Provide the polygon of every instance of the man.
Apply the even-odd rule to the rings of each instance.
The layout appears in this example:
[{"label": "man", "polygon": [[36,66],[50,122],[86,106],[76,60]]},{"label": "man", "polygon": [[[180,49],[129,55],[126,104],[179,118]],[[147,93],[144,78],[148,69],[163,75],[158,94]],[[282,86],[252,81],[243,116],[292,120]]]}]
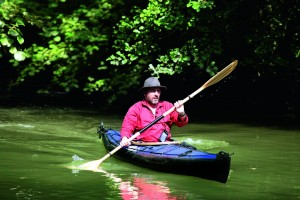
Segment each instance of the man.
[{"label": "man", "polygon": [[130,107],[127,113],[124,118],[120,132],[121,136],[121,140],[120,144],[123,146],[128,146],[132,143],[128,140],[134,133],[140,130],[145,127],[168,110],[175,106],[175,110],[171,113],[153,125],[139,136],[138,135],[137,139],[145,142],[162,142],[170,140],[171,136],[170,131],[173,123],[180,127],[185,126],[188,122],[188,117],[185,112],[181,99],[173,104],[169,102],[165,101],[160,101],[161,91],[167,89],[166,87],[161,85],[157,77],[150,77],[144,81],[144,86],[139,90],[142,91],[144,96],[143,100],[136,103]]}]

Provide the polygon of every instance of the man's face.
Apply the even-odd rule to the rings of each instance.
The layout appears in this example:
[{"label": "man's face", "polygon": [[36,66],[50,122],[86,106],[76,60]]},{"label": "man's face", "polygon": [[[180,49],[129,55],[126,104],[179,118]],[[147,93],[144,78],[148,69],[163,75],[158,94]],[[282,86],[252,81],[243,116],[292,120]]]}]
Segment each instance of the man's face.
[{"label": "man's face", "polygon": [[147,90],[144,95],[145,97],[145,99],[149,104],[156,105],[159,101],[161,93],[161,89],[159,88],[151,88],[147,89]]}]

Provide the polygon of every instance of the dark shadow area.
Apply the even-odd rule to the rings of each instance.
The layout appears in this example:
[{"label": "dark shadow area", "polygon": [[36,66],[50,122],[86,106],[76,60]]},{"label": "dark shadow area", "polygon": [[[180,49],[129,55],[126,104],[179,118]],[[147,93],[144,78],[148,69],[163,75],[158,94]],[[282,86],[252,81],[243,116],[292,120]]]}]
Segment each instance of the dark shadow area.
[{"label": "dark shadow area", "polygon": [[[251,104],[245,99],[237,93],[229,94],[224,91],[228,90],[225,85],[221,86],[215,86],[202,92],[200,95],[188,101],[185,105],[185,109],[189,116],[190,122],[201,123],[239,123],[253,125],[260,125],[286,129],[296,129],[300,128],[299,123],[299,113],[293,112],[287,112],[279,107],[280,105],[273,104],[259,105]],[[1,96],[0,101],[0,106],[5,107],[10,107],[35,106],[53,108],[58,107],[91,110],[97,113],[101,113],[107,115],[124,116],[126,113],[130,105],[141,99],[139,93],[132,94],[133,98],[125,101],[115,106],[107,106],[106,102],[98,96],[85,96],[73,94],[59,93],[50,95],[18,94],[7,96]],[[174,102],[178,99],[182,99],[186,97],[190,91],[185,90],[180,93],[180,92],[173,93],[172,89],[169,89],[167,93],[162,96],[162,99]],[[183,92],[187,93],[183,97]],[[175,98],[176,94],[180,98]]]},{"label": "dark shadow area", "polygon": [[[227,77],[218,83],[207,88],[185,103],[186,111],[190,117],[190,121],[208,123],[240,123],[258,125],[266,125],[288,129],[299,128],[299,104],[300,100],[297,91],[299,91],[299,80],[296,74],[286,71],[284,67],[280,68],[274,73],[260,71],[261,75],[257,76],[258,71],[252,67],[245,67],[241,64]],[[78,92],[53,92],[46,94],[37,94],[33,92],[32,88],[29,84],[27,87],[18,89],[11,92],[0,90],[0,106],[8,107],[15,106],[67,107],[85,109],[89,109],[109,115],[124,116],[131,105],[142,99],[143,95],[138,91],[139,87],[130,89],[124,96],[117,99],[117,101],[110,105],[107,102],[108,96],[100,93],[101,92],[88,96]],[[161,84],[167,86],[168,90],[162,93],[161,99],[169,101],[173,103],[178,100],[185,98],[202,86],[205,82],[211,78],[207,73],[201,71],[196,74],[192,69],[191,71],[185,70],[184,74],[160,77]],[[141,87],[144,80],[141,80]]]}]

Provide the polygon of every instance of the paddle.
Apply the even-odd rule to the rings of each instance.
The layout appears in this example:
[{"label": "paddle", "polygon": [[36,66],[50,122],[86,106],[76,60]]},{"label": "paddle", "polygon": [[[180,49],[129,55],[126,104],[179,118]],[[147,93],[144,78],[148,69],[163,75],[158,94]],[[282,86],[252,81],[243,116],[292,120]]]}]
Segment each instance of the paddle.
[{"label": "paddle", "polygon": [[[182,104],[186,103],[189,100],[206,88],[215,84],[224,78],[228,75],[234,70],[237,65],[238,61],[236,60],[235,60],[226,67],[211,78],[197,90],[188,96],[183,100],[182,99]],[[102,158],[98,160],[91,161],[80,166],[78,168],[88,170],[92,170],[96,171],[101,163],[120,149],[122,148],[122,145],[120,145],[114,149],[107,154]],[[131,141],[138,137],[138,136],[149,128],[157,122],[174,111],[175,110],[175,106],[174,106],[153,121],[141,130],[133,135],[129,138],[129,141]]]}]

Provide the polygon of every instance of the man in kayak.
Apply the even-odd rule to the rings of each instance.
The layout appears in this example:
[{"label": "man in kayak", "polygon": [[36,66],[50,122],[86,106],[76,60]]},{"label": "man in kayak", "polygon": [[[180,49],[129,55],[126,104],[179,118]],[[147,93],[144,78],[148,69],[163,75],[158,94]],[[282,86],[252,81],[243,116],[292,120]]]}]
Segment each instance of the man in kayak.
[{"label": "man in kayak", "polygon": [[167,89],[166,87],[161,85],[157,77],[150,77],[145,80],[144,85],[140,90],[143,94],[143,100],[136,103],[130,107],[125,116],[122,125],[120,132],[122,138],[120,144],[123,146],[128,146],[132,143],[128,140],[135,132],[139,131],[155,120],[155,118],[160,116],[170,109],[175,105],[175,110],[171,113],[160,120],[145,131],[137,137],[137,140],[145,142],[162,142],[169,141],[171,137],[170,131],[173,123],[180,127],[185,126],[188,122],[188,117],[185,112],[181,99],[173,104],[169,102],[165,101],[160,101],[161,92]]}]

